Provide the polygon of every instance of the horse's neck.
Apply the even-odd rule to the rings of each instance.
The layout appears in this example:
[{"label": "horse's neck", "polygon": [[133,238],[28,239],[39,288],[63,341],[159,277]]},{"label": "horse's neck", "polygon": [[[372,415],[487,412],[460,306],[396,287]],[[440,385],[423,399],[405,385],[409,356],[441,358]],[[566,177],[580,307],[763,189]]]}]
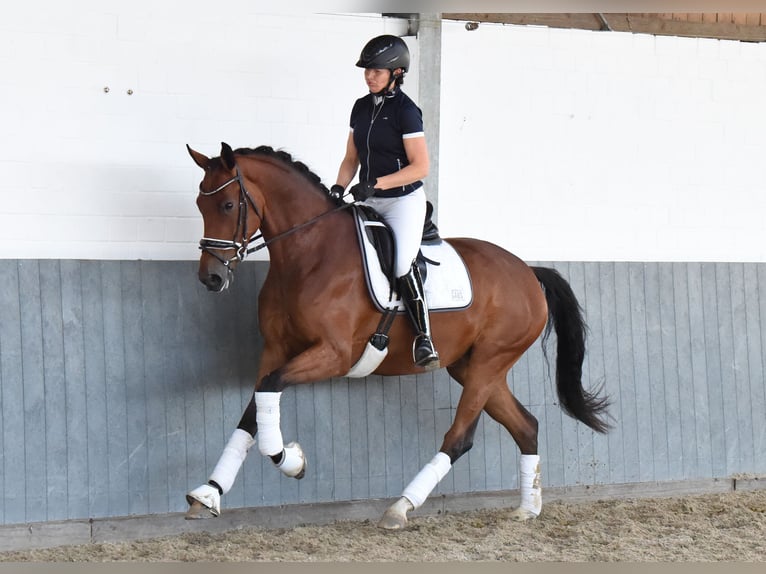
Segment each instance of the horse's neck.
[{"label": "horse's neck", "polygon": [[[269,160],[264,159],[256,165],[252,176],[264,198],[265,203],[264,218],[261,229],[265,240],[272,242],[269,248],[271,263],[279,262],[280,266],[304,266],[303,260],[314,261],[321,257],[322,250],[328,249],[332,241],[327,241],[333,232],[333,222],[337,222],[339,214],[320,218],[324,214],[334,209],[334,205],[302,175]],[[291,231],[305,224],[309,224],[296,231]]]}]

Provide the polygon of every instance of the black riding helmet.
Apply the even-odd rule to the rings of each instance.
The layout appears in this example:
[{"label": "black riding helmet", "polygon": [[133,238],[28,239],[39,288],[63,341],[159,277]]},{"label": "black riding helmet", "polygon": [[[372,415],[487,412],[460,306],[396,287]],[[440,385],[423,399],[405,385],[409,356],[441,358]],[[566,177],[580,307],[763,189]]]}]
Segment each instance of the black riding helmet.
[{"label": "black riding helmet", "polygon": [[409,50],[405,42],[399,37],[392,35],[382,35],[374,38],[365,45],[356,64],[356,67],[394,70],[401,67],[403,71],[402,76],[408,71],[410,60]]}]

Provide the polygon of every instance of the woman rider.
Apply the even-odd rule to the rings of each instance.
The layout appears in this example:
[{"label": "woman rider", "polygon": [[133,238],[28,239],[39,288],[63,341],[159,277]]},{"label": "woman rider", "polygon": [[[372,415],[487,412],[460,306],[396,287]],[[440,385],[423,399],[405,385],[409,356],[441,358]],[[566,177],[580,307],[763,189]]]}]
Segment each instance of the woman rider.
[{"label": "woman rider", "polygon": [[410,63],[409,49],[401,38],[391,35],[382,35],[372,39],[364,46],[356,66],[363,68],[369,94],[357,100],[352,109],[345,155],[341,163],[333,192],[341,196],[360,168],[359,182],[351,188],[354,199],[372,207],[384,218],[393,231],[395,239],[397,289],[416,331],[413,352],[415,364],[429,370],[439,368],[439,356],[432,343],[428,310],[421,278],[415,260],[420,247],[426,208],[426,199],[422,179],[428,174],[429,162],[421,110],[400,88]]}]

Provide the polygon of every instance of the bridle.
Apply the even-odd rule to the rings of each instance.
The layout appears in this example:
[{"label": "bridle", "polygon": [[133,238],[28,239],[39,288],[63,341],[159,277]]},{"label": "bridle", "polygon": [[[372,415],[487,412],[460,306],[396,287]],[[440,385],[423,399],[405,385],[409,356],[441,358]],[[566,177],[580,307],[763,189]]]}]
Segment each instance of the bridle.
[{"label": "bridle", "polygon": [[[204,237],[199,241],[199,249],[211,255],[219,261],[232,273],[231,262],[235,261],[241,262],[251,253],[267,247],[272,243],[304,228],[329,215],[351,207],[354,203],[346,203],[309,220],[258,244],[253,247],[249,247],[251,243],[263,239],[263,234],[260,230],[264,220],[263,213],[247,190],[244,183],[239,167],[235,165],[236,175],[213,190],[207,192],[200,190],[200,195],[211,196],[221,191],[234,182],[239,183],[239,207],[237,227],[232,240]],[[249,237],[246,236],[248,219],[248,204],[252,207],[259,220],[258,230]],[[216,252],[235,249],[234,255],[227,259]]]},{"label": "bridle", "polygon": [[[221,191],[234,182],[239,182],[239,209],[237,221],[237,227],[231,240],[203,237],[199,243],[199,247],[202,251],[210,254],[228,268],[232,261],[242,261],[248,253],[259,248],[248,249],[249,244],[263,236],[260,231],[246,238],[248,218],[248,204],[252,206],[260,222],[258,229],[262,225],[263,215],[259,207],[246,189],[238,166],[235,166],[236,175],[213,190],[207,192],[200,190],[200,195],[211,196]],[[216,252],[235,249],[234,255],[227,259]]]}]

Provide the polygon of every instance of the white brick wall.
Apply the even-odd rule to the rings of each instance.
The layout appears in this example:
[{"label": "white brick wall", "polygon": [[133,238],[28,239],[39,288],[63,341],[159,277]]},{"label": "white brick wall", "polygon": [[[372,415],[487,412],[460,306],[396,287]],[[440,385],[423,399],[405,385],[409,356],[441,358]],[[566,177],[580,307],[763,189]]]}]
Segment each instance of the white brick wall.
[{"label": "white brick wall", "polygon": [[[263,14],[249,0],[229,0],[219,6],[198,0],[147,1],[81,0],[73,11],[70,3],[42,0],[5,6],[0,23],[0,127],[0,258],[196,259],[203,224],[194,204],[201,173],[186,153],[186,143],[209,155],[218,155],[221,140],[239,148],[265,144],[286,149],[332,184],[345,147],[351,104],[366,91],[361,72],[354,64],[364,42],[378,33],[404,33],[407,23],[363,14]],[[416,72],[406,85],[416,94]]]},{"label": "white brick wall", "polygon": [[766,180],[763,167],[766,156],[766,44],[484,24],[469,33],[460,22],[445,22],[443,28],[443,76],[441,118],[440,228],[447,234],[485,237],[530,260],[766,261]]},{"label": "white brick wall", "polygon": [[[363,43],[375,34],[403,32],[404,23],[364,14],[263,14],[248,0],[228,0],[228,13],[201,1],[79,1],[77,10],[54,0],[9,4],[0,23],[0,258],[195,259],[202,225],[193,200],[201,173],[186,155],[185,143],[214,156],[223,140],[236,147],[266,144],[287,149],[332,184],[342,154],[351,102],[365,91],[361,75],[353,64]],[[439,225],[445,236],[470,235],[493,240],[529,260],[766,260],[764,226],[766,134],[766,45],[484,24],[468,33],[461,22],[444,21],[443,32]],[[417,62],[404,87],[417,100]],[[407,39],[416,57],[418,42]]]}]

